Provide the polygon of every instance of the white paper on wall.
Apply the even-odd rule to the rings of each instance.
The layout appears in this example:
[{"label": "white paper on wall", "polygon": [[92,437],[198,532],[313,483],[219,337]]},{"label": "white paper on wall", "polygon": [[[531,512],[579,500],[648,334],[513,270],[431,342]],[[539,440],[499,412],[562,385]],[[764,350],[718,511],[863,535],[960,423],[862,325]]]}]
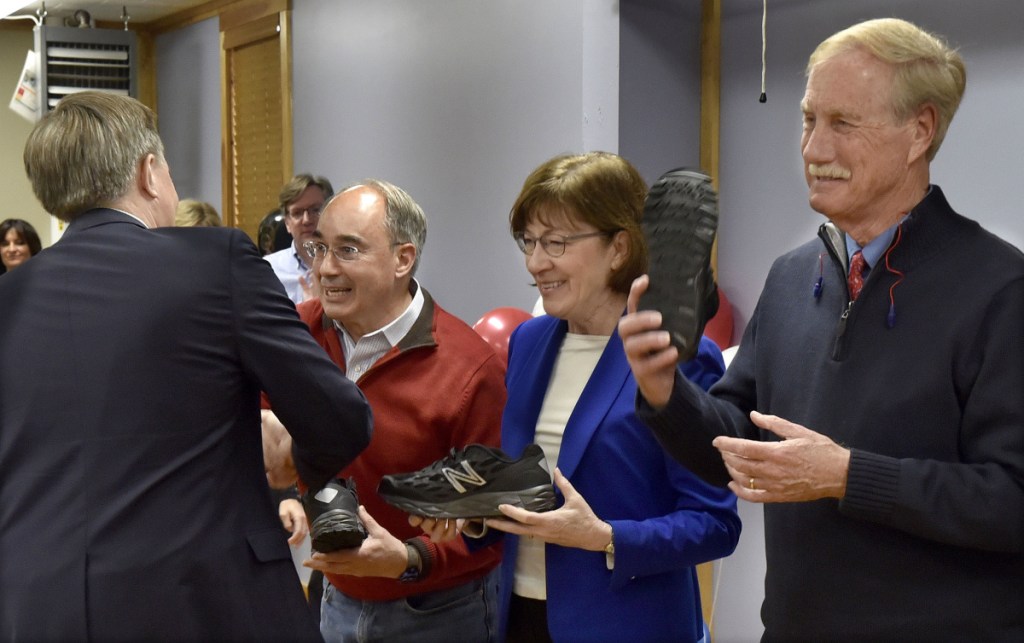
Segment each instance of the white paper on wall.
[{"label": "white paper on wall", "polygon": [[11,110],[33,123],[39,119],[39,102],[37,77],[38,73],[38,59],[35,51],[29,50],[26,55],[26,59],[21,76],[9,105]]}]

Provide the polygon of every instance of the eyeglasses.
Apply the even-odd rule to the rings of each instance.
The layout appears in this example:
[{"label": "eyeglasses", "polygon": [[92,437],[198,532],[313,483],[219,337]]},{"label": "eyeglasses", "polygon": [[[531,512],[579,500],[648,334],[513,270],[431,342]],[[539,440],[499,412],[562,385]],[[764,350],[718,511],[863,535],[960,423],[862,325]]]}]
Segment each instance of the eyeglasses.
[{"label": "eyeglasses", "polygon": [[[322,242],[314,241],[306,241],[303,246],[307,253],[312,257],[314,261],[320,261],[324,260],[329,252],[333,255],[336,260],[344,262],[351,262],[363,259],[370,251],[349,245],[336,246],[332,247]],[[391,243],[389,247],[394,247],[400,245],[405,242],[399,242],[395,243]]]},{"label": "eyeglasses", "polygon": [[542,246],[546,254],[551,257],[559,257],[563,255],[568,244],[582,239],[599,236],[607,236],[612,233],[602,231],[598,231],[567,236],[555,234],[542,235],[538,240],[521,234],[515,236],[515,240],[521,251],[528,256],[532,256],[538,243]]},{"label": "eyeglasses", "polygon": [[290,219],[296,221],[301,220],[304,216],[308,216],[311,220],[318,220],[321,214],[322,205],[302,209],[288,210],[285,215]]}]

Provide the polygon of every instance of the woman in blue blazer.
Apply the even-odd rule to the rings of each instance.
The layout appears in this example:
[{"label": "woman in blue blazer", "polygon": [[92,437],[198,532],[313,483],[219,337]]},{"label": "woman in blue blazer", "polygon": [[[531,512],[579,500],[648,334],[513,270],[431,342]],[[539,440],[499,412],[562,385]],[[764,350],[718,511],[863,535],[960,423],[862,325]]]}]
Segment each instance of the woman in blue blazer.
[{"label": "woman in blue blazer", "polygon": [[[647,270],[647,252],[640,224],[647,187],[634,167],[617,155],[598,152],[552,158],[529,175],[510,215],[510,226],[549,314],[524,322],[511,336],[507,377],[508,399],[502,423],[502,449],[516,458],[530,442],[540,443],[552,468],[560,506],[551,512],[536,513],[505,505],[502,510],[509,519],[486,519],[487,526],[507,532],[500,587],[502,629],[508,641],[700,641],[704,631],[695,565],[731,554],[741,531],[733,494],[708,485],[669,458],[634,412],[636,387],[616,330],[632,280]],[[707,389],[724,371],[721,354],[711,341],[702,339],[697,357],[681,366],[684,375]]]}]

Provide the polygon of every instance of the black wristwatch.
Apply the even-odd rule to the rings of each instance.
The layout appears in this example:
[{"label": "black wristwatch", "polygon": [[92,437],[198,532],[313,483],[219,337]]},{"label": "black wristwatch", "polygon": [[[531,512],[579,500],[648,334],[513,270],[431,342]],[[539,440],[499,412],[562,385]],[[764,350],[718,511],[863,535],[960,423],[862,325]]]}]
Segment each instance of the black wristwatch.
[{"label": "black wristwatch", "polygon": [[408,565],[404,572],[399,576],[398,581],[405,583],[409,583],[416,582],[424,578],[429,574],[432,561],[429,550],[426,543],[421,538],[413,538],[405,541],[408,558]]}]

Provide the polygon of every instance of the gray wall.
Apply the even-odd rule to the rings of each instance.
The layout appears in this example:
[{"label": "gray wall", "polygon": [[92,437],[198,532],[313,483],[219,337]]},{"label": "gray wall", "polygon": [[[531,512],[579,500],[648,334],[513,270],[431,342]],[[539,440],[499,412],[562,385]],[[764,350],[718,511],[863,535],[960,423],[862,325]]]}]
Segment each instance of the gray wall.
[{"label": "gray wall", "polygon": [[626,0],[620,3],[620,88],[619,153],[635,165],[649,184],[667,170],[683,166],[700,167],[700,3],[662,0]]},{"label": "gray wall", "polygon": [[722,74],[721,220],[719,243],[719,279],[733,302],[737,323],[742,327],[748,321],[772,259],[810,238],[823,218],[808,207],[799,151],[800,121],[799,104],[804,88],[803,67],[816,44],[837,30],[866,18],[902,17],[947,37],[964,55],[968,71],[966,96],[932,167],[932,182],[941,185],[954,208],[997,232],[1019,247],[1024,247],[1024,219],[1015,188],[1024,180],[1024,130],[1013,110],[1024,103],[1024,4],[1016,0],[984,0],[968,3],[957,0],[807,0],[768,4],[767,104],[756,102],[760,90],[761,30],[760,0],[731,3],[749,11],[724,15]]},{"label": "gray wall", "polygon": [[208,202],[220,212],[222,208],[221,158],[220,61],[219,22],[214,18],[156,37],[156,73],[158,81],[158,102],[159,127],[165,146],[165,152],[180,199],[191,198]]},{"label": "gray wall", "polygon": [[[472,0],[353,2],[297,0],[293,4],[293,95],[295,170],[326,174],[338,187],[367,176],[383,177],[404,187],[425,207],[430,228],[419,278],[450,311],[470,323],[498,305],[532,309],[536,296],[522,258],[507,234],[507,212],[530,169],[554,154],[600,149],[619,152],[634,162],[649,182],[671,167],[699,164],[699,3],[662,0],[505,0],[482,3]],[[221,205],[219,38],[216,18],[157,37],[158,104],[167,153],[179,194]]]},{"label": "gray wall", "polygon": [[[537,297],[522,258],[507,232],[507,214],[528,172],[555,154],[601,149],[617,152],[619,132],[619,20],[616,0],[437,0],[427,3],[414,0],[367,1],[297,0],[293,4],[293,98],[295,171],[324,174],[338,187],[366,177],[386,178],[406,189],[423,206],[428,217],[428,239],[418,278],[449,311],[470,323],[500,305],[531,310]],[[216,19],[162,35],[157,41],[160,123],[179,194],[220,204],[220,151],[219,44]]]},{"label": "gray wall", "polygon": [[428,238],[418,278],[443,306],[470,324],[493,308],[510,305],[530,311],[537,296],[520,255],[507,231],[507,214],[525,178],[536,165],[555,154],[601,148],[615,150],[618,134],[618,20],[614,1],[476,0],[349,2],[306,0],[293,3],[294,132],[296,170],[326,174],[338,187],[368,176],[387,179],[406,189],[422,205],[428,217]]}]

